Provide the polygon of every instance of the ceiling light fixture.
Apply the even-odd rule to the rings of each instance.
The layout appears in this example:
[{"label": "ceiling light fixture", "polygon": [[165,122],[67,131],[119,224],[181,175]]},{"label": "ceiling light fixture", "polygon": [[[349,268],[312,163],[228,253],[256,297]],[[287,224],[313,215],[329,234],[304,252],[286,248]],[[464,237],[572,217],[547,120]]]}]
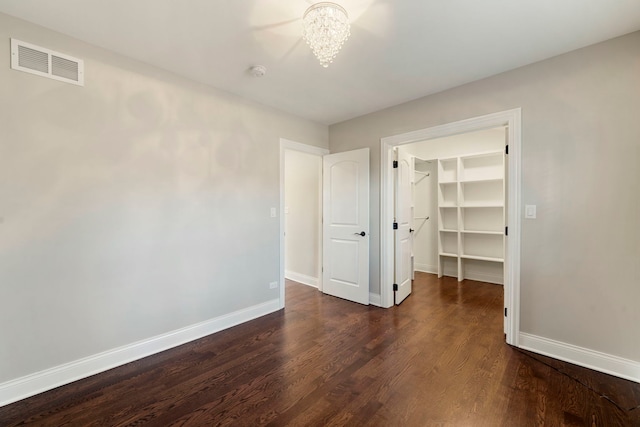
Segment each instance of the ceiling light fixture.
[{"label": "ceiling light fixture", "polygon": [[326,68],[333,60],[350,34],[350,26],[347,13],[343,7],[331,2],[320,2],[309,7],[303,16],[303,36],[322,66]]}]

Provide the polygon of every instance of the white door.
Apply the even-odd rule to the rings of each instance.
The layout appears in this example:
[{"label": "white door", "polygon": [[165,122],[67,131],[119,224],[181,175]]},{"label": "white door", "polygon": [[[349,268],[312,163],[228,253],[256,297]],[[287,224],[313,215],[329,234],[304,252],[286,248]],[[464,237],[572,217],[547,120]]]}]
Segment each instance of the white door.
[{"label": "white door", "polygon": [[395,221],[397,225],[395,232],[395,254],[394,283],[398,285],[395,294],[395,304],[399,304],[411,293],[412,279],[412,264],[411,260],[412,250],[412,238],[411,234],[412,220],[412,192],[413,158],[406,151],[399,148],[397,151],[397,159],[398,163],[395,176]]},{"label": "white door", "polygon": [[323,292],[335,296],[363,304],[369,305],[369,148],[346,152],[324,155],[323,163]]},{"label": "white door", "polygon": [[[503,217],[505,228],[509,225],[507,213],[509,209],[509,177],[511,176],[509,173],[509,162],[506,148],[510,146],[509,132],[509,128],[507,125],[504,130],[505,132],[505,150],[503,160],[504,169],[503,192],[503,198],[504,204],[503,213]],[[504,256],[503,269],[503,276],[504,302],[505,314],[507,311],[507,302],[511,300],[510,291],[511,293],[511,286],[509,286],[507,270],[509,252],[507,249],[507,240],[508,236],[505,236],[503,240],[503,252]],[[508,336],[509,332],[509,319],[506,314],[503,319],[503,328],[505,336]],[[508,313],[512,313],[512,309],[508,309]]]}]

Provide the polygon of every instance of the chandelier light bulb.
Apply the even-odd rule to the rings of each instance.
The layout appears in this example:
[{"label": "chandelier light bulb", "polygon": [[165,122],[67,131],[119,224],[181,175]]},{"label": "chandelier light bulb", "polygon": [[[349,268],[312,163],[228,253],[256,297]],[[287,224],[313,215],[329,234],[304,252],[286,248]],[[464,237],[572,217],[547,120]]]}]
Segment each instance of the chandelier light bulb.
[{"label": "chandelier light bulb", "polygon": [[347,13],[343,7],[331,2],[320,2],[309,7],[303,16],[303,36],[322,66],[326,68],[333,60],[350,34],[350,26]]}]

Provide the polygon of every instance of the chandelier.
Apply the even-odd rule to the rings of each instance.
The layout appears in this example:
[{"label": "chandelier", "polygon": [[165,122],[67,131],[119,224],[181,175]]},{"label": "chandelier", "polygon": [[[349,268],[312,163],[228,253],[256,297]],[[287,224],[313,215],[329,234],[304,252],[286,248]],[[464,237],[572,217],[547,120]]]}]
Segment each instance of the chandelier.
[{"label": "chandelier", "polygon": [[303,36],[322,66],[326,68],[331,63],[350,34],[350,26],[347,13],[343,7],[331,2],[321,2],[315,4],[308,8],[303,17]]}]

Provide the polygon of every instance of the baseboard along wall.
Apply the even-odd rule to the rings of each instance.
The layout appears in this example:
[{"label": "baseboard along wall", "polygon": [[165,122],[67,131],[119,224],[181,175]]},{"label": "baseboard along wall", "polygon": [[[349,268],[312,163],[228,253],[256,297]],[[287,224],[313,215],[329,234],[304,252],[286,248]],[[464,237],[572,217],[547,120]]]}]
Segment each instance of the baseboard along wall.
[{"label": "baseboard along wall", "polygon": [[271,313],[280,310],[279,298],[176,330],[144,340],[48,369],[0,384],[0,407],[75,381],[169,349]]},{"label": "baseboard along wall", "polygon": [[[465,272],[465,280],[471,280],[478,281],[495,284],[504,285],[504,278],[501,276],[490,275],[478,273],[470,272]],[[444,276],[449,277],[457,277],[456,274],[444,274]]]},{"label": "baseboard along wall", "polygon": [[521,332],[519,335],[519,346],[520,348],[574,364],[635,382],[640,383],[640,362],[634,361],[566,343]]},{"label": "baseboard along wall", "polygon": [[289,270],[285,270],[285,278],[290,280],[310,286],[318,288],[318,278],[294,272]]},{"label": "baseboard along wall", "polygon": [[[279,300],[275,299],[267,302],[164,334],[32,374],[0,384],[0,407],[75,381],[186,343],[279,310]],[[585,348],[526,333],[519,333],[519,344],[520,348],[615,376],[640,383],[640,362],[630,360]],[[380,294],[370,294],[370,305],[381,306]]]},{"label": "baseboard along wall", "polygon": [[437,266],[433,265],[417,263],[415,265],[415,271],[416,271],[433,274],[437,274]]}]

